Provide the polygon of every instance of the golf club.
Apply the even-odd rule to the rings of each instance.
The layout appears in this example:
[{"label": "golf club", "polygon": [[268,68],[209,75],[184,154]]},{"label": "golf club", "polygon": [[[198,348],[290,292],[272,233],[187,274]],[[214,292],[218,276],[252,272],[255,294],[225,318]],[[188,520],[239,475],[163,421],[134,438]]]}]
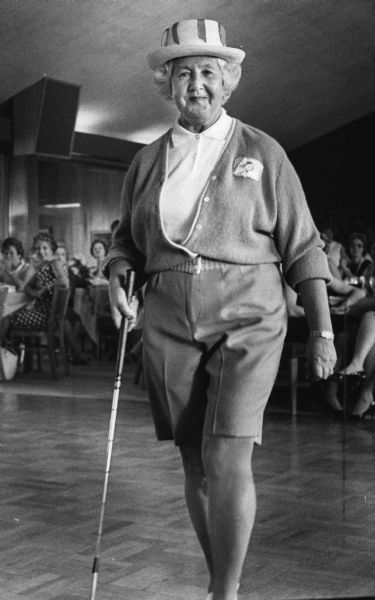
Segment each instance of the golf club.
[{"label": "golf club", "polygon": [[[115,375],[113,395],[111,413],[107,443],[107,448],[106,465],[101,507],[97,537],[95,556],[92,569],[92,583],[90,600],[95,600],[99,569],[99,559],[104,517],[108,486],[114,436],[117,415],[118,401],[122,378],[127,336],[129,326],[129,322],[127,318],[123,316],[121,322],[119,333],[118,348],[117,353]],[[129,303],[133,294],[135,275],[134,271],[128,271],[125,286],[125,291]]]}]

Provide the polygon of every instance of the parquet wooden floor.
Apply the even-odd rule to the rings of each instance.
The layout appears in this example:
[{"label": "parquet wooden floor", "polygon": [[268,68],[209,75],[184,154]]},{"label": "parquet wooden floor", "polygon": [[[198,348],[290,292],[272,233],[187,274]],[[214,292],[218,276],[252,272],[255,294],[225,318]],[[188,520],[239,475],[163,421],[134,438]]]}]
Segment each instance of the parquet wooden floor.
[{"label": "parquet wooden floor", "polygon": [[[21,377],[0,386],[0,476],[0,600],[84,600],[90,597],[91,576],[104,475],[106,446],[112,394],[112,366],[108,372],[102,365],[94,365],[81,372],[74,371],[69,379],[56,383],[42,377]],[[374,553],[375,549],[375,468],[374,463],[375,421],[355,425],[336,422],[321,414],[299,416],[293,420],[289,415],[268,410],[266,414],[263,446],[255,450],[254,467],[258,496],[258,511],[241,587],[240,600],[275,600],[361,596],[375,597]],[[207,577],[201,553],[191,529],[182,497],[183,480],[178,453],[171,443],[156,443],[144,391],[134,387],[129,373],[125,378],[121,394],[105,518],[97,596],[97,600],[204,600]]]}]

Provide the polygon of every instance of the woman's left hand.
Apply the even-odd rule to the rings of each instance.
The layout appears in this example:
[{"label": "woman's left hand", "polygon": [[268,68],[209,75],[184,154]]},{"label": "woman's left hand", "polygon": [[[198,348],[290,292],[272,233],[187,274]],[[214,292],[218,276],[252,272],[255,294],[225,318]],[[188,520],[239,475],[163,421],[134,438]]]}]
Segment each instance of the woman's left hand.
[{"label": "woman's left hand", "polygon": [[307,344],[307,367],[309,376],[314,380],[327,379],[333,372],[337,359],[336,351],[333,340],[317,337],[310,337]]},{"label": "woman's left hand", "polygon": [[62,264],[60,260],[56,258],[53,258],[49,261],[48,261],[52,268],[55,273],[59,272],[61,270]]}]

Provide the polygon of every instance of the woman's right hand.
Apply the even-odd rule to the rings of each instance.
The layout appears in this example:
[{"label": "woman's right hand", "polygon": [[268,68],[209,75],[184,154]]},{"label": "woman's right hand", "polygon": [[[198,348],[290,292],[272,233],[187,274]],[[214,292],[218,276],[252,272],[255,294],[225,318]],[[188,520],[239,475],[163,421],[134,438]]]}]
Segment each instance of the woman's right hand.
[{"label": "woman's right hand", "polygon": [[115,262],[110,267],[109,290],[109,295],[111,307],[111,312],[114,323],[118,329],[120,326],[123,315],[129,320],[129,330],[134,327],[136,319],[136,312],[128,301],[124,286],[126,279],[128,269],[127,264],[120,260]]},{"label": "woman's right hand", "polygon": [[349,264],[349,260],[347,257],[343,257],[340,262],[340,266],[344,275],[344,276],[348,277],[352,276],[351,269],[350,271]]},{"label": "woman's right hand", "polygon": [[11,263],[9,259],[5,258],[4,257],[3,264],[3,272],[7,275],[12,275],[11,270]]}]

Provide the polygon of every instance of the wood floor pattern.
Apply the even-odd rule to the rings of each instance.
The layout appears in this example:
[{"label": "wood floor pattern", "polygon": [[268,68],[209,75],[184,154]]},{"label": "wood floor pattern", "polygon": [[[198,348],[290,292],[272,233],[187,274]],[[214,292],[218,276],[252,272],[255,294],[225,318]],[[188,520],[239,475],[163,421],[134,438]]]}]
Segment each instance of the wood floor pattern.
[{"label": "wood floor pattern", "polygon": [[[257,516],[239,595],[240,600],[279,600],[317,598],[375,597],[374,559],[375,549],[375,470],[374,465],[375,421],[356,425],[334,421],[321,415],[299,415],[296,420],[286,414],[266,411],[263,445],[255,450],[254,467],[258,498]],[[25,394],[15,381],[0,387],[0,533],[0,600],[88,600],[104,476],[106,445],[111,404],[111,386],[106,394],[94,394],[101,383],[93,379],[94,367],[84,395],[72,393],[53,395],[53,388],[43,380],[39,382],[39,393]],[[207,576],[200,550],[191,529],[182,497],[183,479],[178,453],[170,443],[157,443],[155,439],[144,392],[132,385],[131,378],[127,377],[119,407],[104,527],[97,594],[97,600],[204,600]],[[102,382],[104,375],[95,371]]]}]

